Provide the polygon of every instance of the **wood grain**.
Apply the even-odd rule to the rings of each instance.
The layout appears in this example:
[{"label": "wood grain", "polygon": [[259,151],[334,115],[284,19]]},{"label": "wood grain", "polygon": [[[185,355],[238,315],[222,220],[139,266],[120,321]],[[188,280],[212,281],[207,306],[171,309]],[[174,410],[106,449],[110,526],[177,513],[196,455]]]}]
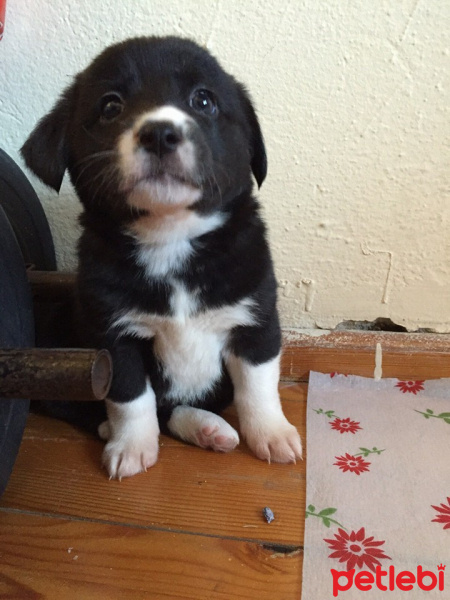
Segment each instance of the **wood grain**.
[{"label": "wood grain", "polygon": [[326,373],[336,372],[369,377],[373,377],[375,366],[375,353],[377,344],[381,344],[383,377],[390,377],[402,379],[420,379],[450,377],[450,336],[446,335],[375,332],[335,331],[313,336],[285,330],[281,368],[283,380],[307,381],[311,370]]},{"label": "wood grain", "polygon": [[299,552],[280,554],[257,543],[151,530],[115,525],[75,521],[0,511],[0,523],[1,539],[0,598],[23,600],[45,599],[50,600],[135,600],[144,599],[221,600],[257,598],[263,600],[291,600],[300,598],[301,558]]},{"label": "wood grain", "polygon": [[[102,443],[66,424],[40,416],[30,415],[19,455],[7,490],[0,502],[0,598],[23,600],[104,600],[176,599],[181,600],[296,600],[300,599],[305,491],[305,461],[295,465],[267,465],[254,458],[243,443],[231,454],[223,455],[191,447],[162,435],[159,462],[147,473],[121,482],[109,480],[100,466]],[[282,375],[292,381],[281,386],[284,409],[288,417],[300,429],[305,447],[306,383],[294,383],[300,379],[307,380],[310,370],[374,376],[376,342],[383,345],[383,376],[420,379],[450,376],[450,349],[445,338],[420,340],[397,336],[402,334],[338,334],[314,339],[292,336],[286,341]],[[269,525],[262,519],[261,509],[267,505],[275,512],[275,521]],[[230,409],[225,416],[233,426],[237,425],[236,414]]]},{"label": "wood grain", "polygon": [[[296,465],[267,464],[255,458],[243,443],[231,454],[218,454],[185,444],[161,435],[160,457],[157,464],[146,473],[121,481],[110,481],[100,465],[103,443],[85,436],[67,425],[39,416],[31,415],[11,479],[0,506],[27,511],[64,516],[71,516],[105,522],[116,522],[144,527],[265,541],[280,544],[299,545],[303,535],[305,476],[305,465],[302,460]],[[287,417],[296,425],[304,436],[306,385],[286,388],[284,406]],[[264,506],[270,506],[276,515],[276,519],[269,527],[260,514]],[[226,415],[231,424],[236,425],[236,415],[230,410]]]}]

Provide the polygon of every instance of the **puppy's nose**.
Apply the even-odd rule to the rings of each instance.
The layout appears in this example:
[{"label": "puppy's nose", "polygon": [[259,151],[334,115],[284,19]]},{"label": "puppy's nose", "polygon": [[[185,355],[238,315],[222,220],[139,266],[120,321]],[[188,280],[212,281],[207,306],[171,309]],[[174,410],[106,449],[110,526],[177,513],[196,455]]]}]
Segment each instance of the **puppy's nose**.
[{"label": "puppy's nose", "polygon": [[149,121],[142,126],[138,133],[138,142],[140,146],[148,152],[156,154],[159,157],[174,152],[183,140],[183,136],[181,130],[172,123],[163,121],[153,122]]}]

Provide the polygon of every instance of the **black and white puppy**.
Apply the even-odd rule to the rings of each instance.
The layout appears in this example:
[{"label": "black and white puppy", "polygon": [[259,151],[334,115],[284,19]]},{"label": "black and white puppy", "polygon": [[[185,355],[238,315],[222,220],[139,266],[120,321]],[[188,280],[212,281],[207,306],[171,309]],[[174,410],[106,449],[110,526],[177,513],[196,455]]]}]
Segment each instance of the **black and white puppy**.
[{"label": "black and white puppy", "polygon": [[82,345],[106,348],[113,354],[114,374],[110,395],[106,403],[108,420],[99,426],[99,433],[107,442],[102,459],[111,477],[131,476],[152,466],[157,460],[160,426],[178,438],[205,448],[230,452],[239,442],[238,434],[218,413],[234,399],[242,435],[258,459],[286,463],[301,457],[301,438],[282,412],[278,391],[281,339],[276,303],[276,282],[265,230],[252,189],[252,172],[259,187],[265,178],[267,167],[265,148],[257,117],[245,89],[230,76],[206,50],[183,38],[135,38],[108,48],[77,76],[50,113],[41,120],[21,150],[28,166],[48,185],[59,191],[66,168],[84,208],[81,220],[83,231],[79,245],[79,271],[77,293]]}]

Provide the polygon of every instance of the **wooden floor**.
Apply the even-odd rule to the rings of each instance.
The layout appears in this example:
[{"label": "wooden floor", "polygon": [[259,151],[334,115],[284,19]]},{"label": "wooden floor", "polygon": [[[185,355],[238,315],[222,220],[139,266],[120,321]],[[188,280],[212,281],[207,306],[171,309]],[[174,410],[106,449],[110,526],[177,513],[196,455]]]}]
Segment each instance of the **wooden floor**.
[{"label": "wooden floor", "polygon": [[[305,465],[268,465],[253,457],[243,443],[229,455],[210,452],[161,436],[160,460],[149,472],[123,481],[110,481],[100,466],[102,444],[67,425],[41,416],[30,415],[19,455],[8,487],[0,503],[0,598],[70,600],[163,598],[227,600],[244,598],[291,599],[300,597],[305,479]],[[304,433],[306,384],[283,386],[284,409],[289,419]],[[271,525],[263,519],[262,509],[268,505],[276,515]],[[226,417],[234,426],[237,420],[230,410]]]},{"label": "wooden floor", "polygon": [[[0,598],[24,600],[180,599],[185,600],[300,600],[301,590],[306,460],[294,465],[268,465],[254,458],[243,443],[230,455],[216,454],[161,436],[160,460],[149,472],[123,481],[110,481],[100,466],[102,443],[79,432],[68,425],[39,416],[30,415],[19,455],[8,487],[0,502]],[[289,362],[283,365],[283,375],[298,379],[295,369],[305,371],[307,360],[318,370],[367,374],[374,365],[366,350],[304,348],[298,356],[290,345],[286,353]],[[444,347],[434,354],[428,350],[418,353],[398,351],[384,364],[390,377],[417,378],[450,376],[450,356]],[[305,419],[307,382],[282,383],[281,393],[285,414],[299,429],[306,447]],[[268,525],[262,517],[262,509],[269,505],[276,519]],[[236,417],[232,409],[224,416],[236,427]]]}]

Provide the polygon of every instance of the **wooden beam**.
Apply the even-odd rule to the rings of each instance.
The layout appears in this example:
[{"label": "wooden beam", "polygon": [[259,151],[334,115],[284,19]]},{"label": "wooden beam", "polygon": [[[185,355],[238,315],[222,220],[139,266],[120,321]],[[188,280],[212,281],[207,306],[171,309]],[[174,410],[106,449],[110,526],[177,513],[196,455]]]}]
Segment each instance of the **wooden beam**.
[{"label": "wooden beam", "polygon": [[375,368],[375,355],[377,344],[381,345],[382,371],[383,377],[393,377],[401,379],[418,379],[450,377],[450,336],[445,334],[340,331],[324,332],[322,334],[314,330],[308,333],[285,330],[283,334],[283,352],[281,364],[281,376],[283,380],[298,381],[307,381],[311,370],[327,373],[334,372],[373,377]]}]

